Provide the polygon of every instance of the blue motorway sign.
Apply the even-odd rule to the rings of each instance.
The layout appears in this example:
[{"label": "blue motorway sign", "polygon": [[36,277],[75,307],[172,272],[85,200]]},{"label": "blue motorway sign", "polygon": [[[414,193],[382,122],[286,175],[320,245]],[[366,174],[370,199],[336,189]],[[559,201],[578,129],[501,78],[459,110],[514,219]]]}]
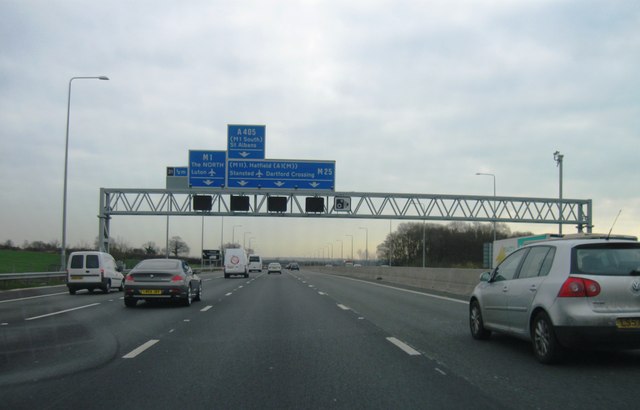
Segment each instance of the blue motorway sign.
[{"label": "blue motorway sign", "polygon": [[235,188],[296,189],[335,190],[335,161],[313,161],[291,160],[230,160],[228,162],[228,188]]},{"label": "blue motorway sign", "polygon": [[225,183],[226,169],[226,151],[199,151],[189,150],[189,187],[224,187]]},{"label": "blue motorway sign", "polygon": [[265,146],[266,126],[262,125],[228,125],[228,157],[240,159],[265,159]]}]

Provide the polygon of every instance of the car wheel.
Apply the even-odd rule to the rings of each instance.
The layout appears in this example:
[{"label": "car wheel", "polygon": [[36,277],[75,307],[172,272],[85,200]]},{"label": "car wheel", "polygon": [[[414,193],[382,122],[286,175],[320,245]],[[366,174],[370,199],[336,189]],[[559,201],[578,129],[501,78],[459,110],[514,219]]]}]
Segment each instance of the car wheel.
[{"label": "car wheel", "polygon": [[137,303],[137,300],[133,298],[125,298],[124,301],[125,306],[128,307],[135,307]]},{"label": "car wheel", "polygon": [[474,300],[471,302],[469,314],[470,331],[473,338],[479,340],[484,340],[489,338],[491,334],[491,331],[487,330],[484,326],[481,309],[478,302]]},{"label": "car wheel", "polygon": [[545,312],[541,312],[536,315],[533,322],[531,333],[532,345],[535,357],[542,363],[547,364],[555,363],[560,360],[563,352],[563,348],[557,340],[552,323],[548,316]]},{"label": "car wheel", "polygon": [[193,300],[196,301],[201,301],[202,291],[202,284],[199,284],[197,292]]},{"label": "car wheel", "polygon": [[107,281],[102,288],[102,291],[105,293],[109,293],[111,288],[111,284],[110,280],[107,280]]},{"label": "car wheel", "polygon": [[190,306],[192,302],[192,296],[193,298],[191,286],[189,286],[187,291],[187,295],[183,302],[183,305],[186,306]]},{"label": "car wheel", "polygon": [[71,295],[75,295],[76,293],[76,289],[72,288],[69,288],[69,294]]}]

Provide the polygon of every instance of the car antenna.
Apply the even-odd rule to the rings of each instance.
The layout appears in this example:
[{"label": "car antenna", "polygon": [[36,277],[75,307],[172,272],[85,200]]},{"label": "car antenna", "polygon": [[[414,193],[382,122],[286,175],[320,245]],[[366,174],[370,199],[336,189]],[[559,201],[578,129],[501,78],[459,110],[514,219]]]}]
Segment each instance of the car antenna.
[{"label": "car antenna", "polygon": [[622,209],[620,209],[609,231],[606,239],[609,240],[610,238],[611,233],[615,224],[616,224],[617,220],[620,215],[622,211]]}]

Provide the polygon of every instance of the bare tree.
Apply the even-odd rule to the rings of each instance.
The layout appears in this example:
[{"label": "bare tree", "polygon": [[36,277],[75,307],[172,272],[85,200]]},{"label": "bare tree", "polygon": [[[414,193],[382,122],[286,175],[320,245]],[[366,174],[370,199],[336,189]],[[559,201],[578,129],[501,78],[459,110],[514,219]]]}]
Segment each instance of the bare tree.
[{"label": "bare tree", "polygon": [[184,242],[180,236],[173,236],[169,241],[169,248],[170,252],[174,257],[178,257],[181,255],[188,255],[190,250],[189,246]]}]

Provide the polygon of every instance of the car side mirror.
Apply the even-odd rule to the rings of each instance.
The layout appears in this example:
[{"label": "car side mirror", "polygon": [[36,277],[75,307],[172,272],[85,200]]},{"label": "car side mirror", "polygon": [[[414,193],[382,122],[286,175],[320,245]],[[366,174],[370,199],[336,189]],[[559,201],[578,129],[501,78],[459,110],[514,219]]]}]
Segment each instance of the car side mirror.
[{"label": "car side mirror", "polygon": [[483,282],[489,282],[491,278],[491,272],[483,272],[480,276],[480,281]]}]

